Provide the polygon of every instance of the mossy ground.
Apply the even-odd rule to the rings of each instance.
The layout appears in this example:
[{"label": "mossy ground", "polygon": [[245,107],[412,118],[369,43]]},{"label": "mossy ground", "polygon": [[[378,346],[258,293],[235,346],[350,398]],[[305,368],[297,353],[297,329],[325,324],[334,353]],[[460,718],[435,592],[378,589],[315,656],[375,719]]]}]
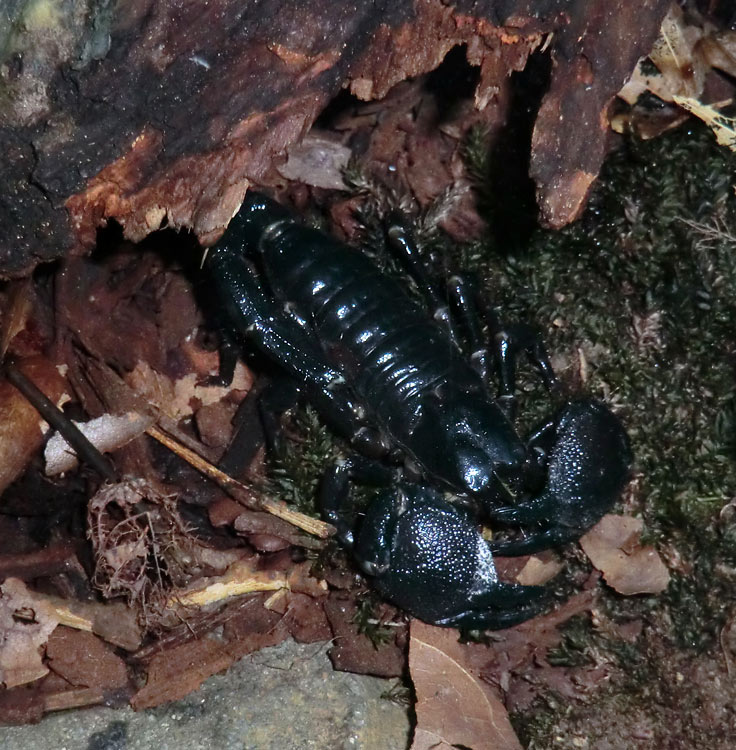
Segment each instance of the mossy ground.
[{"label": "mossy ground", "polygon": [[[707,129],[694,125],[648,142],[622,140],[607,162],[582,219],[561,232],[544,231],[529,220],[517,240],[491,240],[448,249],[446,240],[437,240],[434,249],[451,257],[451,265],[482,278],[504,321],[526,321],[540,325],[560,378],[571,393],[582,391],[600,397],[617,411],[629,431],[636,457],[634,479],[619,508],[644,518],[647,536],[668,562],[673,578],[667,592],[657,597],[620,597],[606,589],[601,610],[612,622],[642,618],[645,632],[634,645],[607,636],[585,619],[572,621],[555,659],[574,668],[596,656],[610,661],[622,675],[596,697],[597,709],[551,698],[516,720],[517,728],[529,748],[596,746],[594,738],[609,731],[593,720],[596,710],[608,719],[642,714],[656,741],[676,731],[680,747],[690,747],[686,719],[671,731],[666,723],[697,708],[697,685],[688,692],[671,687],[696,663],[713,664],[724,625],[733,614],[733,583],[736,576],[736,528],[731,513],[736,485],[736,155],[719,147]],[[287,470],[278,472],[288,497],[304,507],[313,495],[325,454],[334,450],[328,437],[310,415],[302,425],[307,436],[301,452],[290,452]],[[525,429],[550,410],[549,401],[530,368],[521,367],[519,409]],[[475,134],[468,144],[469,167],[480,179],[488,168],[482,136]],[[660,727],[649,711],[660,703]]]},{"label": "mossy ground", "polygon": [[[538,322],[563,380],[573,392],[579,388],[603,398],[616,409],[629,430],[636,457],[635,479],[625,499],[626,510],[644,518],[648,540],[655,543],[669,564],[674,579],[663,596],[625,599],[606,591],[605,609],[612,618],[644,617],[647,630],[639,648],[621,650],[615,642],[597,644],[629,677],[608,689],[607,696],[629,714],[639,698],[666,700],[680,694],[656,687],[664,672],[651,655],[652,643],[668,644],[678,663],[690,653],[712,650],[725,623],[733,614],[733,584],[736,573],[736,534],[730,505],[736,495],[736,357],[736,155],[720,147],[706,129],[694,125],[649,142],[625,140],[608,159],[583,218],[560,233],[535,229],[526,245],[509,249],[488,243],[462,251],[466,261],[482,266],[489,289],[506,318]],[[519,727],[532,748],[559,746],[562,716],[571,710],[567,702],[543,707],[534,719],[519,716]],[[572,623],[576,637],[565,641],[572,662],[591,648],[596,629],[580,633],[580,623]]]}]

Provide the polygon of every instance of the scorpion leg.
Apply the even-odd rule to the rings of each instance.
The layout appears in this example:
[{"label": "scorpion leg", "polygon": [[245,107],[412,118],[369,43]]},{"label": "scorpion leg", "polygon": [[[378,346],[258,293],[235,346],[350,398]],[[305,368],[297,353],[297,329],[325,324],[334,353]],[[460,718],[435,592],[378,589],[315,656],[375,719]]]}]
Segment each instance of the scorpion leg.
[{"label": "scorpion leg", "polygon": [[[499,381],[498,398],[501,404],[507,404],[507,413],[513,416],[516,408],[516,361],[521,351],[525,351],[531,362],[537,367],[548,390],[553,390],[558,383],[539,331],[533,327],[523,323],[501,326],[494,311],[488,306],[484,305],[484,315],[489,321],[494,343],[496,368]],[[494,328],[493,321],[499,326]]]},{"label": "scorpion leg", "polygon": [[455,274],[449,278],[447,286],[453,304],[457,309],[463,326],[466,331],[470,348],[470,360],[471,364],[481,377],[486,385],[490,382],[490,355],[482,331],[482,327],[475,302],[477,292],[475,282],[462,275]]},{"label": "scorpion leg", "polygon": [[218,463],[218,468],[230,476],[239,477],[247,470],[266,441],[263,425],[260,416],[260,395],[263,390],[265,381],[264,377],[259,377],[241,402],[233,419],[234,433],[229,445]]},{"label": "scorpion leg", "polygon": [[580,538],[582,530],[577,528],[565,528],[558,526],[556,527],[542,528],[529,534],[528,536],[506,540],[489,542],[489,545],[493,553],[502,556],[512,557],[532,554],[547,549],[563,546]]},{"label": "scorpion leg", "polygon": [[[349,518],[354,511],[351,499],[351,481],[357,481],[378,486],[388,486],[395,478],[395,471],[378,462],[358,456],[353,456],[336,463],[325,472],[320,487],[320,501],[323,517],[336,528],[336,537],[346,548],[352,548],[354,544],[353,526]],[[383,561],[375,560],[375,567],[379,568]],[[372,576],[376,573],[368,571]]]},{"label": "scorpion leg", "polygon": [[256,345],[299,383],[325,419],[336,431],[345,436],[357,450],[372,456],[383,456],[388,450],[387,441],[380,431],[366,421],[362,407],[340,373],[329,364],[318,342],[297,320],[266,294],[258,276],[242,256],[240,249],[233,249],[226,242],[211,249],[206,262],[210,268],[216,292],[223,303],[233,324],[235,333],[241,338]]},{"label": "scorpion leg", "polygon": [[259,395],[258,402],[258,410],[265,437],[266,447],[269,452],[277,456],[282,453],[282,449],[280,437],[283,415],[296,406],[299,398],[299,389],[298,384],[288,377],[278,377],[269,382]]},{"label": "scorpion leg", "polygon": [[223,329],[221,332],[221,337],[218,348],[219,358],[219,366],[217,374],[212,374],[205,377],[199,382],[199,385],[210,386],[218,386],[225,387],[230,386],[233,380],[238,359],[240,354],[240,350],[229,331]]},{"label": "scorpion leg", "polygon": [[452,319],[447,301],[440,296],[431,282],[428,274],[417,243],[411,231],[407,228],[406,221],[397,215],[388,225],[386,232],[390,246],[393,250],[395,255],[418,286],[433,314],[433,318],[443,326],[454,343],[459,346],[457,335],[452,324]]},{"label": "scorpion leg", "polygon": [[221,470],[232,476],[241,476],[250,466],[261,448],[265,445],[269,453],[279,455],[281,450],[279,436],[281,429],[281,421],[284,413],[296,405],[299,394],[297,385],[287,378],[277,378],[273,380],[259,378],[238,407],[234,420],[235,433],[231,442],[218,465]]},{"label": "scorpion leg", "polygon": [[520,353],[524,351],[539,371],[547,388],[551,391],[556,385],[557,381],[539,330],[522,323],[503,325],[492,306],[473,281],[460,274],[453,274],[448,283],[448,288],[453,304],[457,309],[463,326],[466,331],[471,350],[470,362],[486,383],[489,382],[491,356],[482,335],[481,316],[487,325],[494,344],[494,360],[499,384],[497,398],[506,415],[513,420],[515,415],[516,361]]}]

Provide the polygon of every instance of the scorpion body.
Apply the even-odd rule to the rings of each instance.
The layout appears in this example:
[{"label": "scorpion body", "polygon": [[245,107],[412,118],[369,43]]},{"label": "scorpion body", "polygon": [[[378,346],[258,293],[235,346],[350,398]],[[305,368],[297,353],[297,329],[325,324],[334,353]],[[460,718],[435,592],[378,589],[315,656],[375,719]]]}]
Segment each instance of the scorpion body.
[{"label": "scorpion body", "polygon": [[[626,480],[631,455],[623,427],[607,408],[590,398],[568,403],[524,445],[509,417],[510,410],[489,394],[486,382],[439,323],[366,256],[318,230],[305,228],[281,205],[256,193],[251,193],[206,261],[237,334],[280,364],[327,421],[366,459],[350,458],[331,467],[322,486],[323,513],[383,594],[427,622],[468,627],[503,627],[538,613],[547,597],[543,589],[504,583],[497,580],[491,550],[477,531],[478,515],[533,528],[528,538],[495,545],[510,555],[575,539],[612,505]],[[363,477],[394,484],[368,508],[357,538],[348,517],[350,479]],[[505,387],[514,382],[507,338],[497,336],[502,348],[497,357]],[[376,460],[404,462],[404,478],[397,482],[394,471]],[[452,507],[440,492],[451,492],[464,508]],[[539,345],[534,346],[543,370],[550,370]]]},{"label": "scorpion body", "polygon": [[288,305],[302,323],[306,335],[313,335],[330,363],[351,386],[362,403],[369,404],[372,417],[402,451],[420,466],[422,472],[451,490],[475,494],[492,493],[494,474],[506,468],[507,474],[525,461],[526,450],[501,408],[489,398],[481,378],[418,303],[406,295],[397,282],[379,271],[369,258],[322,233],[288,221],[272,227],[261,242],[261,263],[273,296]]}]

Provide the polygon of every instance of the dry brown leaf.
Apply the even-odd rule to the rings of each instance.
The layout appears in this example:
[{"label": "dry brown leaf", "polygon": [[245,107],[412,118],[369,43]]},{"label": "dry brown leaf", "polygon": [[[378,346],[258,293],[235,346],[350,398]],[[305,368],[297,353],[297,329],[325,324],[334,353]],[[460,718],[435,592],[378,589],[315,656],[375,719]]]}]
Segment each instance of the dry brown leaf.
[{"label": "dry brown leaf", "polygon": [[125,378],[127,382],[137,393],[173,420],[178,420],[192,415],[194,403],[198,406],[211,404],[220,401],[233,390],[249,391],[252,384],[252,376],[242,363],[238,361],[231,384],[227,386],[200,384],[200,376],[194,371],[174,381],[166,375],[155,371],[146,362],[138,362],[135,369]]},{"label": "dry brown leaf", "polygon": [[544,557],[534,555],[529,558],[520,572],[516,575],[516,582],[524,586],[537,585],[541,585],[547,582],[553,578],[560,572],[563,567],[562,562],[557,558],[552,556]]},{"label": "dry brown leaf", "polygon": [[712,129],[719,144],[727,147],[731,150],[736,152],[736,118],[723,115],[714,106],[704,104],[693,98],[675,96],[674,100],[677,105],[692,113]]},{"label": "dry brown leaf", "polygon": [[617,95],[632,106],[644,92],[648,91],[664,101],[672,102],[674,94],[692,97],[699,97],[703,90],[706,75],[709,67],[699,45],[704,35],[703,29],[687,24],[679,7],[674,4],[663,22],[660,35],[647,59],[656,66],[657,70],[652,73],[645,59],[640,61],[630,79]]},{"label": "dry brown leaf", "polygon": [[697,97],[702,93],[708,66],[698,48],[698,42],[703,38],[704,32],[702,28],[687,23],[683,12],[678,5],[673,4],[661,26],[661,33],[649,56],[661,73],[663,79],[661,87],[649,89],[663,100],[670,101],[673,94]]},{"label": "dry brown leaf", "polygon": [[[698,117],[714,130],[719,143],[736,150],[734,120],[720,113],[719,108],[733,101],[732,87],[712,87],[715,79],[725,85],[725,79],[709,75],[715,67],[732,76],[736,73],[736,32],[716,32],[711,25],[698,26],[687,18],[677,4],[673,4],[661,27],[661,34],[647,58],[642,58],[631,77],[617,95],[635,108],[633,112],[618,115],[611,120],[611,127],[619,133],[632,129],[642,138],[651,138],[681,123],[685,117],[682,109]],[[647,91],[664,101],[678,106],[656,109],[646,106],[636,107],[637,101]],[[712,97],[716,91],[720,91],[719,103],[714,103]]]},{"label": "dry brown leaf", "polygon": [[[4,381],[0,383],[0,492],[23,472],[28,462],[41,445],[48,426],[35,409],[10,383]],[[42,357],[36,356],[17,363],[19,369],[53,402],[60,405],[69,399],[66,382],[53,363]]]},{"label": "dry brown leaf", "polygon": [[8,304],[3,311],[2,321],[0,325],[0,359],[4,358],[10,344],[16,336],[26,328],[34,299],[32,288],[31,277],[9,284]]},{"label": "dry brown leaf", "polygon": [[49,670],[42,662],[41,649],[47,642],[49,636],[59,623],[53,606],[43,602],[35,600],[22,581],[14,578],[7,578],[0,588],[0,682],[9,688],[31,682],[46,675]]},{"label": "dry brown leaf", "polygon": [[702,44],[703,52],[708,64],[723,71],[732,77],[736,77],[736,31],[730,30],[717,33],[704,39]]},{"label": "dry brown leaf", "polygon": [[492,688],[480,678],[469,662],[467,648],[459,643],[457,631],[428,625],[412,619],[410,635],[409,667],[416,694],[416,711],[417,723],[411,750],[449,750],[458,745],[476,750],[521,750],[521,745],[512,728],[505,707]]},{"label": "dry brown leaf", "polygon": [[389,638],[377,648],[374,642],[364,632],[360,633],[356,622],[358,610],[354,595],[347,595],[339,591],[334,591],[324,604],[324,610],[333,633],[333,645],[328,654],[335,670],[385,677],[397,677],[403,673],[406,665],[405,642],[406,626],[394,619],[396,612],[387,603],[381,603],[375,613],[375,622],[395,631],[395,635]]},{"label": "dry brown leaf", "polygon": [[286,163],[276,168],[278,172],[287,179],[302,182],[306,184],[327,189],[340,190],[347,190],[342,173],[348,165],[351,155],[350,149],[331,138],[310,133],[305,136],[300,142],[291,146],[288,150],[288,157]]},{"label": "dry brown leaf", "polygon": [[599,523],[580,539],[580,544],[594,566],[601,571],[606,582],[619,593],[626,595],[650,593],[659,593],[667,587],[670,579],[669,572],[654,547],[641,545],[639,541],[643,527],[643,521],[630,517],[610,514],[603,517]]}]

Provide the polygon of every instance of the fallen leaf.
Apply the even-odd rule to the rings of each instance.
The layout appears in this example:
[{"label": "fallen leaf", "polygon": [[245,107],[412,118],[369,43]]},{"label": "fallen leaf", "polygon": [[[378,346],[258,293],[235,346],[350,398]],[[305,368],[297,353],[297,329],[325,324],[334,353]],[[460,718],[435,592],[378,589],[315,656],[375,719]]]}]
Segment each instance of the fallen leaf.
[{"label": "fallen leaf", "polygon": [[249,391],[252,384],[253,377],[241,362],[237,363],[232,382],[227,386],[201,384],[199,375],[194,371],[175,380],[162,373],[156,371],[144,362],[138,362],[135,369],[127,375],[126,382],[142,397],[172,419],[177,420],[189,417],[193,414],[193,405],[206,405],[215,403],[226,397],[232,391]]},{"label": "fallen leaf", "polygon": [[[0,493],[20,475],[41,445],[48,426],[35,409],[10,383],[3,380],[0,384]],[[37,356],[18,362],[18,368],[53,402],[60,405],[69,399],[66,382],[52,362],[42,357]]]},{"label": "fallen leaf", "polygon": [[674,96],[675,103],[695,115],[714,131],[718,144],[728,147],[731,151],[736,151],[736,118],[727,116],[719,112],[714,106],[704,104],[694,98]]},{"label": "fallen leaf", "polygon": [[521,745],[511,726],[506,709],[490,685],[483,681],[469,662],[468,647],[458,643],[458,634],[455,630],[435,627],[412,619],[410,631],[409,670],[415,688],[417,724],[411,750],[449,750],[457,745],[475,750],[521,750]]},{"label": "fallen leaf", "polygon": [[308,133],[298,144],[292,145],[288,150],[288,157],[286,163],[276,168],[278,172],[287,179],[301,182],[317,187],[336,190],[347,190],[343,175],[352,155],[350,149],[331,138]]},{"label": "fallen leaf", "polygon": [[0,326],[0,360],[4,358],[10,344],[17,335],[26,329],[34,300],[33,288],[30,277],[10,284],[8,290],[8,304],[3,311],[3,317]]},{"label": "fallen leaf", "polygon": [[[732,77],[736,68],[736,34],[731,31],[719,32],[712,25],[686,15],[681,8],[673,3],[662,25],[660,35],[648,56],[641,59],[630,79],[617,95],[633,107],[629,113],[620,113],[612,118],[611,127],[618,132],[634,131],[642,139],[652,138],[680,124],[685,116],[683,109],[699,118],[715,132],[719,144],[732,148],[736,147],[733,118],[720,113],[719,108],[733,100],[733,88],[724,77],[713,73],[718,68]],[[641,96],[648,92],[663,102],[678,105],[653,108]]]},{"label": "fallen leaf", "polygon": [[703,53],[708,63],[713,67],[721,70],[732,77],[736,77],[736,30],[730,30],[728,31],[721,31],[705,38],[702,43]]},{"label": "fallen leaf", "polygon": [[551,556],[547,556],[543,557],[534,555],[529,558],[520,572],[516,575],[516,582],[524,586],[537,585],[541,585],[547,582],[556,576],[561,570],[563,566],[562,562],[558,558]]},{"label": "fallen leaf", "polygon": [[49,670],[42,662],[41,651],[58,622],[54,608],[46,603],[35,600],[22,581],[14,578],[7,578],[0,588],[0,683],[9,688],[31,682],[45,676]]},{"label": "fallen leaf", "polygon": [[643,523],[640,519],[610,514],[603,517],[599,523],[580,539],[580,544],[594,566],[601,571],[606,582],[619,593],[626,595],[652,593],[659,593],[667,587],[671,576],[654,547],[640,545],[640,539]]}]

